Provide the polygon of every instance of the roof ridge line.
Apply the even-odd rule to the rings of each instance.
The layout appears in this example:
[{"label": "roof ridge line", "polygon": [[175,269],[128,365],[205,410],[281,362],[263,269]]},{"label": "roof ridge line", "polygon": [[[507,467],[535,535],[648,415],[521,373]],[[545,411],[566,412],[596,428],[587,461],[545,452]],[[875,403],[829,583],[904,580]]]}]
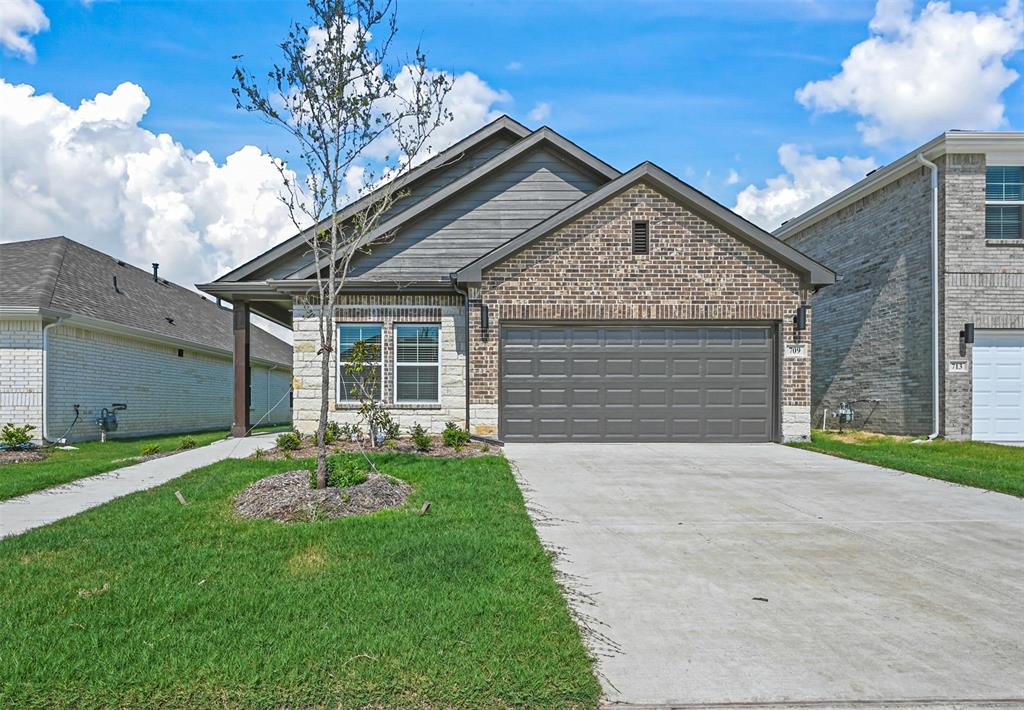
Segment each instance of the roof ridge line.
[{"label": "roof ridge line", "polygon": [[59,259],[54,258],[55,271],[53,275],[53,280],[50,286],[50,291],[48,300],[40,306],[47,307],[52,307],[54,296],[60,277],[67,254],[70,241],[64,234],[57,237],[61,247],[59,251]]}]

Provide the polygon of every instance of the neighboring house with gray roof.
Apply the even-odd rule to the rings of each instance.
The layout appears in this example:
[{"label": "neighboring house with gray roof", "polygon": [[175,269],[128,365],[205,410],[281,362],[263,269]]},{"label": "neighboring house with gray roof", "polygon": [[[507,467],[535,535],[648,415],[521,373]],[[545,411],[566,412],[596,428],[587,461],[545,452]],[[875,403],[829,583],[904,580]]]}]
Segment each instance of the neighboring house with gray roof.
[{"label": "neighboring house with gray roof", "polygon": [[[206,297],[158,277],[156,268],[150,273],[64,237],[0,244],[0,422],[35,425],[37,438],[80,440],[100,437],[96,419],[114,404],[126,404],[128,409],[118,412],[118,429],[109,435],[123,437],[226,428],[232,424],[232,312]],[[291,345],[256,327],[251,334],[251,414],[254,422],[282,423],[290,421]]]},{"label": "neighboring house with gray roof", "polygon": [[[358,340],[380,343],[381,400],[404,427],[417,422],[438,432],[448,420],[465,424],[473,434],[508,441],[771,441],[807,438],[810,420],[810,322],[803,317],[816,289],[833,283],[834,273],[649,162],[623,173],[546,127],[531,130],[503,116],[402,177],[402,198],[351,263],[336,312],[329,409],[332,421],[353,422],[358,414],[343,367],[345,355]],[[320,406],[316,269],[309,254],[309,229],[199,289],[235,303],[236,328],[242,343],[250,310],[292,328],[294,333],[295,426],[305,434],[315,430]],[[374,199],[373,193],[340,211],[341,220],[349,220]],[[236,428],[244,432],[245,402],[236,402]]]}]

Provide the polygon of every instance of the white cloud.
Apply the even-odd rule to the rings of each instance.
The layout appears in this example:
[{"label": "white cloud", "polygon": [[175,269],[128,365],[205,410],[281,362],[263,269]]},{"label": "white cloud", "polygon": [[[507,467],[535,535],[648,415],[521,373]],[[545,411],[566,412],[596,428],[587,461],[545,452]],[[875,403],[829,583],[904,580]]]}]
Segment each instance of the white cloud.
[{"label": "white cloud", "polygon": [[800,214],[849,186],[878,166],[873,158],[833,157],[819,158],[812,154],[802,152],[797,145],[785,144],[778,149],[779,161],[786,173],[768,179],[764,187],[749,185],[737,196],[735,211],[760,226],[770,231],[775,229],[784,221]]},{"label": "white cloud", "polygon": [[725,183],[727,185],[731,185],[738,184],[741,178],[735,169],[730,169],[727,176]]},{"label": "white cloud", "polygon": [[545,102],[538,102],[530,112],[528,113],[527,118],[532,121],[537,122],[545,121],[551,115],[551,107],[549,103]]},{"label": "white cloud", "polygon": [[101,93],[73,108],[48,94],[37,95],[31,85],[14,85],[0,79],[0,131],[4,136],[0,191],[4,196],[0,241],[63,235],[133,263],[161,262],[163,275],[183,285],[209,280],[249,259],[295,232],[284,206],[279,203],[280,178],[270,156],[251,146],[244,146],[219,164],[206,152],[191,152],[167,134],[156,134],[138,125],[151,104],[140,86],[124,82],[109,94]]},{"label": "white cloud", "polygon": [[510,61],[506,66],[506,70],[511,71],[518,71],[522,69],[523,65],[520,61]]},{"label": "white cloud", "polygon": [[20,55],[29,61],[35,61],[35,49],[30,40],[32,36],[48,29],[49,21],[40,5],[34,0],[0,0],[0,46],[6,51],[15,55]]},{"label": "white cloud", "polygon": [[866,143],[875,145],[894,139],[920,142],[948,129],[994,129],[1006,125],[1002,92],[1018,78],[1018,73],[1006,66],[1006,60],[1023,47],[1024,21],[1019,0],[1009,0],[999,12],[953,12],[948,2],[932,1],[915,18],[912,0],[879,0],[870,27],[871,37],[852,48],[839,73],[829,79],[808,83],[795,94],[803,106],[822,112],[848,111],[862,117],[858,126]]}]

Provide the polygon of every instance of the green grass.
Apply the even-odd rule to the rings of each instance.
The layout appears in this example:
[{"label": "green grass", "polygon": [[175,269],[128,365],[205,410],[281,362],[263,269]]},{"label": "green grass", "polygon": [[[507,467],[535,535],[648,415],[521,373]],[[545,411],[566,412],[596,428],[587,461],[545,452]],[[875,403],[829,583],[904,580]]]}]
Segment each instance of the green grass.
[{"label": "green grass", "polygon": [[910,437],[895,437],[852,432],[845,434],[831,432],[813,431],[810,443],[793,443],[792,446],[961,484],[1024,497],[1024,448],[1005,446],[980,442],[938,440],[925,444],[912,444]]},{"label": "green grass", "polygon": [[[207,432],[132,439],[112,439],[105,442],[93,441],[76,443],[77,450],[50,449],[46,460],[0,465],[0,501],[137,463],[133,458],[139,456],[148,445],[159,446],[162,454],[177,451],[182,440],[187,436],[192,436],[200,447],[227,437],[228,431]],[[275,427],[265,427],[268,432]]]},{"label": "green grass", "polygon": [[[0,708],[162,708],[227,707],[234,708],[467,707],[594,708],[600,692],[590,661],[531,523],[506,461],[498,456],[453,460],[393,454],[375,457],[382,470],[409,481],[416,488],[406,508],[365,517],[287,525],[238,519],[231,508],[231,498],[255,479],[296,467],[296,461],[225,461],[191,473],[163,487],[131,495],[64,521],[0,542]],[[172,493],[179,488],[190,504],[183,508]],[[417,514],[425,499],[433,503],[429,514]]]}]

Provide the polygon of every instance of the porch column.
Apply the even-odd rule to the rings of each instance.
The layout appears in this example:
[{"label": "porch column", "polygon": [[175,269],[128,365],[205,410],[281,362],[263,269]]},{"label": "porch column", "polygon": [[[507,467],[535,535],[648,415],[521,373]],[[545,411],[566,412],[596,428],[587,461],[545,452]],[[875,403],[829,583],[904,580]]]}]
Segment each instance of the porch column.
[{"label": "porch column", "polygon": [[233,307],[233,374],[234,383],[232,436],[237,437],[246,436],[250,425],[251,383],[250,356],[250,304],[244,301],[236,301]]}]

